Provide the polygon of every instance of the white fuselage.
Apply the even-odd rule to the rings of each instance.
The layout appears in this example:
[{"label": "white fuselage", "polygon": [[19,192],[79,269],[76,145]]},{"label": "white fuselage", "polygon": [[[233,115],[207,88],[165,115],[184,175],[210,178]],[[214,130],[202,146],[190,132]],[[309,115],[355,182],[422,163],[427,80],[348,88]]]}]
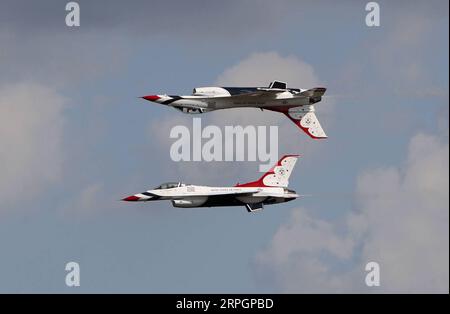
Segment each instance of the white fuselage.
[{"label": "white fuselage", "polygon": [[[188,114],[199,114],[210,111],[244,107],[265,109],[270,111],[281,112],[287,116],[299,127],[311,137],[315,139],[322,139],[327,137],[318,120],[315,114],[314,104],[320,102],[327,88],[319,87],[310,89],[286,88],[286,84],[274,81],[268,88],[260,87],[204,87],[194,88],[193,94],[188,96],[166,95],[154,95],[142,96],[143,99],[171,107]],[[279,86],[279,88],[273,86]]]},{"label": "white fuselage", "polygon": [[157,101],[163,104],[167,101],[166,105],[170,106],[188,113],[201,113],[216,110],[235,108],[240,108],[244,107],[269,109],[270,108],[296,107],[301,106],[309,106],[311,103],[308,97],[299,98],[293,96],[292,92],[283,92],[273,97],[254,97],[250,98],[214,96],[202,96],[198,95],[188,96],[182,96],[182,98],[171,101],[171,99],[168,101],[164,99],[172,96],[161,95],[161,100]]},{"label": "white fuselage", "polygon": [[244,204],[263,203],[268,204],[286,202],[292,200],[298,197],[296,193],[285,188],[279,187],[216,187],[189,185],[180,184],[176,187],[163,189],[154,189],[141,193],[135,194],[136,200],[137,201],[171,200],[175,207],[206,207],[244,205]]},{"label": "white fuselage", "polygon": [[140,193],[128,196],[122,200],[127,201],[145,201],[170,200],[174,207],[182,207],[186,208],[195,207],[241,206],[245,206],[249,212],[259,211],[266,205],[287,202],[295,199],[300,196],[295,191],[288,189],[289,182],[288,180],[294,168],[299,155],[284,155],[270,170],[262,175],[258,180],[240,184],[230,187],[218,187],[202,186],[187,184],[180,182],[170,182],[162,184],[156,188]]}]

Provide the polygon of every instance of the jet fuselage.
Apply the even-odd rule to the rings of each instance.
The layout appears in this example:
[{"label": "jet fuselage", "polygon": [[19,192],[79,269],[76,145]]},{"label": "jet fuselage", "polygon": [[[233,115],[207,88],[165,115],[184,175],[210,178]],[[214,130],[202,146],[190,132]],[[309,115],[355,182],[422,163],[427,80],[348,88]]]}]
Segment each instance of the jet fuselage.
[{"label": "jet fuselage", "polygon": [[299,155],[284,155],[272,168],[256,181],[249,182],[229,187],[214,187],[186,184],[179,182],[171,182],[162,184],[156,188],[140,193],[128,196],[123,201],[140,202],[162,200],[170,200],[173,206],[185,208],[196,207],[240,206],[245,206],[249,212],[260,210],[266,205],[287,202],[300,197],[295,191],[288,189],[288,180],[297,161]]},{"label": "jet fuselage", "polygon": [[124,199],[127,201],[145,201],[168,200],[172,201],[173,206],[185,208],[194,207],[242,206],[249,204],[262,204],[266,205],[287,202],[299,197],[294,191],[280,187],[218,187],[200,186],[180,183],[172,183],[162,184],[163,188],[160,187],[130,196]]},{"label": "jet fuselage", "polygon": [[249,107],[269,110],[283,113],[312,138],[317,139],[322,139],[327,137],[320,124],[315,114],[315,109],[314,104],[320,102],[326,89],[322,87],[318,87],[310,89],[286,88],[286,83],[275,81],[270,84],[268,88],[262,87],[202,87],[194,89],[192,95],[185,96],[169,95],[153,95],[143,96],[142,98],[153,102],[168,106],[189,114],[199,114],[216,110]]}]

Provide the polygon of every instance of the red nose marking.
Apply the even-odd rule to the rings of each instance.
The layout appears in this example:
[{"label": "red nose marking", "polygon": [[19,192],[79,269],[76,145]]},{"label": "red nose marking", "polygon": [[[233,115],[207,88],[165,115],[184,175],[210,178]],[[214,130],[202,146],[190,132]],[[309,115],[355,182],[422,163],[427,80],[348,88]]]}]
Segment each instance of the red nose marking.
[{"label": "red nose marking", "polygon": [[121,200],[125,201],[138,201],[140,198],[134,195],[132,195],[127,197]]},{"label": "red nose marking", "polygon": [[162,97],[160,97],[156,95],[150,95],[146,96],[143,96],[142,98],[147,100],[150,101],[155,101],[161,98]]}]

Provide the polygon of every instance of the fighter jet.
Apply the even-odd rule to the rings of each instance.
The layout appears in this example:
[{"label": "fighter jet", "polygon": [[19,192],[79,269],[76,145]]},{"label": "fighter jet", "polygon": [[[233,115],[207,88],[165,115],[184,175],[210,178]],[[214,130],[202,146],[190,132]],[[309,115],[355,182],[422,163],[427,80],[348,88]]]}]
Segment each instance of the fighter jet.
[{"label": "fighter jet", "polygon": [[259,108],[283,113],[305,132],[314,139],[323,139],[327,137],[318,120],[315,114],[314,104],[320,102],[327,88],[317,87],[309,89],[288,88],[286,83],[279,81],[272,81],[268,87],[202,87],[194,88],[192,95],[186,96],[164,95],[153,95],[143,96],[142,99],[169,106],[189,114],[199,114],[215,110],[244,107]]},{"label": "fighter jet", "polygon": [[182,208],[203,207],[238,206],[245,206],[248,212],[255,212],[263,209],[263,205],[277,204],[294,200],[299,196],[295,191],[288,189],[288,180],[293,170],[299,155],[286,155],[281,158],[277,164],[256,181],[240,184],[239,183],[232,187],[219,187],[201,186],[177,182],[164,183],[153,189],[140,193],[132,195],[122,199],[124,201],[137,202],[163,200],[170,200],[173,206]]}]

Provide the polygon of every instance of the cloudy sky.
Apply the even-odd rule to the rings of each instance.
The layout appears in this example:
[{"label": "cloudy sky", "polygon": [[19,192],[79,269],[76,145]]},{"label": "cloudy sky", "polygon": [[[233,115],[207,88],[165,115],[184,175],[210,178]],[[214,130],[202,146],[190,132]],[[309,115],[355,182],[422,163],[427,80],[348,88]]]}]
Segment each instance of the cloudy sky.
[{"label": "cloudy sky", "polygon": [[[71,29],[65,25],[65,1],[0,1],[0,292],[188,292],[192,293],[329,292],[449,292],[449,180],[448,1],[381,1],[381,27],[371,29],[365,25],[365,1],[199,1],[81,1],[81,27]],[[246,109],[202,115],[203,125],[279,125],[279,153],[301,153],[301,158],[290,181],[292,189],[312,196],[268,208],[258,214],[248,214],[243,208],[175,209],[169,203],[133,204],[117,201],[123,197],[165,182],[179,179],[199,184],[226,185],[258,178],[258,162],[171,162],[169,129],[176,125],[192,126],[192,116],[139,100],[138,96],[155,93],[188,94],[195,86],[234,85],[266,85],[273,79],[286,80],[291,87],[327,86],[329,97],[317,105],[317,113],[330,139],[314,142],[279,114]],[[81,268],[81,287],[65,287],[65,263],[77,261]],[[365,286],[365,264],[374,260],[381,266],[381,287]]]}]

